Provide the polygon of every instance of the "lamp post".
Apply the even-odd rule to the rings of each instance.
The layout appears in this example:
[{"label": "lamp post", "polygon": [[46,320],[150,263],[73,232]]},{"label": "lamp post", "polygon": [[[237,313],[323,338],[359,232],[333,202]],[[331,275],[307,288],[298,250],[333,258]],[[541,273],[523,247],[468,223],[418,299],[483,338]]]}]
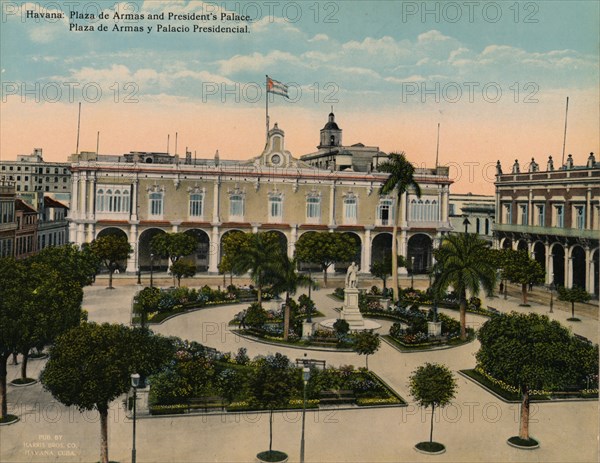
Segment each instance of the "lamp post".
[{"label": "lamp post", "polygon": [[150,287],[153,287],[153,268],[154,254],[151,253],[150,256],[151,261],[150,274]]},{"label": "lamp post", "polygon": [[411,256],[410,259],[410,266],[411,284],[411,289],[415,288],[414,287],[414,256]]},{"label": "lamp post", "polygon": [[137,274],[137,284],[140,285],[141,285],[141,269],[138,265]]},{"label": "lamp post", "polygon": [[134,392],[133,399],[133,434],[132,441],[133,439],[132,448],[132,460],[131,458],[132,463],[136,463],[136,420],[137,398],[137,389],[139,385],[140,375],[136,373],[131,374],[131,383],[133,387]]},{"label": "lamp post", "polygon": [[310,378],[310,369],[307,362],[305,361],[303,369],[303,401],[302,424],[301,440],[300,455],[300,463],[304,463],[305,445],[305,426],[306,404],[306,398],[307,394],[306,391],[308,382]]}]

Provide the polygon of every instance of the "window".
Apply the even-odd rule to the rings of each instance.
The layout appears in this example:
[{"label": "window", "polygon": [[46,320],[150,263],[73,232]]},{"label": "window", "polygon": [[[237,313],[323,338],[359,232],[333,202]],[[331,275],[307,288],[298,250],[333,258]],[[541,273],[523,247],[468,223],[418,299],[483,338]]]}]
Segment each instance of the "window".
[{"label": "window", "polygon": [[565,227],[564,226],[564,207],[561,205],[557,205],[556,207],[555,205],[556,218],[556,222],[555,226],[561,228]]},{"label": "window", "polygon": [[449,204],[449,215],[455,215],[455,205],[453,204]]},{"label": "window", "polygon": [[541,227],[545,226],[545,209],[544,205],[537,205],[537,225]]},{"label": "window", "polygon": [[238,217],[240,218],[244,216],[244,196],[241,194],[234,194],[230,196],[230,214],[229,212],[230,217]]},{"label": "window", "polygon": [[319,196],[310,196],[307,198],[306,211],[306,215],[308,220],[314,222],[320,220],[321,210],[321,206],[320,202],[321,200]]},{"label": "window", "polygon": [[385,198],[380,200],[377,211],[377,218],[380,225],[391,225],[392,215],[392,210],[393,200],[389,198]]},{"label": "window", "polygon": [[283,203],[281,194],[272,194],[269,198],[269,218],[272,220],[281,220],[282,216],[282,203]]},{"label": "window", "polygon": [[485,221],[485,235],[489,235],[490,227],[489,228],[490,223],[489,219],[486,218]]},{"label": "window", "polygon": [[128,189],[121,189],[122,187],[114,188],[108,188],[105,190],[103,186],[96,191],[96,212],[113,213],[125,213],[129,212],[130,206],[130,194]]},{"label": "window", "polygon": [[162,216],[163,212],[163,192],[151,192],[149,195],[149,203],[150,201],[149,207],[151,216]]},{"label": "window", "polygon": [[585,207],[586,206],[583,205],[579,206],[575,206],[575,227],[580,230],[583,230],[585,227]]},{"label": "window", "polygon": [[520,210],[520,225],[528,225],[528,208],[527,204],[523,204],[519,206]]},{"label": "window", "polygon": [[344,222],[348,224],[355,224],[357,219],[357,199],[355,195],[350,195],[344,198]]},{"label": "window", "polygon": [[509,202],[508,204],[504,204],[503,209],[504,215],[503,213],[504,223],[507,224],[511,224],[512,222],[512,206]]},{"label": "window", "polygon": [[198,192],[190,194],[190,200],[189,215],[192,217],[203,217],[203,193]]},{"label": "window", "polygon": [[410,212],[409,216],[411,221],[423,221],[430,222],[439,220],[439,214],[438,203],[436,199],[431,200],[427,199],[412,199],[410,203]]},{"label": "window", "polygon": [[476,233],[479,234],[480,234],[480,218],[476,218]]}]

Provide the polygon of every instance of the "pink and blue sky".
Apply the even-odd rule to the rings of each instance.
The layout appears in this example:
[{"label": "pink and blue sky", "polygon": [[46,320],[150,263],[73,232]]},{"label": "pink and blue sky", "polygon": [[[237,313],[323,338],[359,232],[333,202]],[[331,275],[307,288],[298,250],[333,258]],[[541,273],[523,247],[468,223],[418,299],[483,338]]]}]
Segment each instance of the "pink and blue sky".
[{"label": "pink and blue sky", "polygon": [[[455,2],[418,1],[230,2],[173,1],[89,2],[2,2],[0,27],[1,116],[0,159],[13,159],[40,146],[47,161],[64,161],[76,148],[78,102],[83,102],[79,150],[95,151],[100,131],[100,154],[120,154],[131,151],[166,151],[168,134],[172,154],[177,131],[179,155],[187,148],[199,157],[212,157],[218,148],[221,158],[246,159],[261,153],[265,136],[265,74],[290,85],[290,100],[275,95],[270,105],[270,119],[286,131],[286,146],[296,157],[314,151],[332,104],[346,144],[361,142],[389,152],[403,150],[417,166],[432,166],[435,161],[437,123],[441,124],[439,163],[451,166],[455,192],[493,193],[493,166],[499,158],[506,172],[517,157],[524,166],[533,156],[544,169],[548,154],[561,161],[566,97],[570,97],[566,150],[581,164],[599,148],[599,3],[595,1]],[[248,33],[192,32],[194,26],[248,26]],[[168,19],[168,15],[216,15],[203,21]],[[246,21],[221,21],[221,12],[250,16]],[[114,20],[115,13],[144,14],[144,20]],[[26,13],[64,13],[62,19],[40,19]],[[189,26],[190,32],[156,31],[158,26]],[[70,12],[93,14],[95,19],[70,18]],[[115,25],[142,29],[138,32],[113,31]],[[95,31],[73,31],[73,24],[94,27]],[[148,19],[148,14],[163,14],[165,19]],[[97,31],[99,25],[107,26],[108,31]],[[97,19],[101,12],[110,19]]]}]

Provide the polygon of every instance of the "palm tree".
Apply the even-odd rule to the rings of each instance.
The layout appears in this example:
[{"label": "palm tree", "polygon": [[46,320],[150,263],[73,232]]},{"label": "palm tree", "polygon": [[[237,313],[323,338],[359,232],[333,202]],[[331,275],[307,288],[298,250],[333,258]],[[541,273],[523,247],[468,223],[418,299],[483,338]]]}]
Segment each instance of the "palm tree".
[{"label": "palm tree", "polygon": [[257,291],[258,303],[262,305],[262,291],[264,287],[272,281],[277,271],[277,263],[283,254],[279,240],[275,234],[267,232],[259,232],[250,236],[248,246],[245,252],[239,254],[235,262],[233,262],[233,271],[237,274],[241,274],[249,272],[251,278],[256,285]]},{"label": "palm tree", "polygon": [[393,225],[392,240],[392,281],[393,297],[396,302],[399,298],[398,271],[397,232],[400,213],[400,206],[402,195],[411,188],[419,198],[421,195],[421,190],[419,185],[414,178],[415,167],[406,159],[405,155],[402,151],[401,153],[390,153],[388,160],[378,166],[378,170],[390,174],[379,190],[379,195],[385,195],[396,192],[396,205]]},{"label": "palm tree", "polygon": [[473,295],[477,295],[482,287],[488,291],[495,286],[496,278],[496,270],[491,259],[486,257],[489,251],[488,243],[476,234],[467,234],[461,233],[446,236],[438,249],[434,253],[436,260],[432,273],[436,276],[433,285],[434,291],[439,294],[446,291],[450,285],[459,296],[461,340],[466,340],[466,320],[467,290]]},{"label": "palm tree", "polygon": [[309,276],[298,273],[297,269],[298,263],[296,258],[291,258],[283,253],[274,263],[275,272],[273,278],[273,291],[277,294],[282,292],[286,292],[284,319],[284,340],[288,340],[290,321],[290,296],[295,294],[299,286],[307,286],[315,284]]}]

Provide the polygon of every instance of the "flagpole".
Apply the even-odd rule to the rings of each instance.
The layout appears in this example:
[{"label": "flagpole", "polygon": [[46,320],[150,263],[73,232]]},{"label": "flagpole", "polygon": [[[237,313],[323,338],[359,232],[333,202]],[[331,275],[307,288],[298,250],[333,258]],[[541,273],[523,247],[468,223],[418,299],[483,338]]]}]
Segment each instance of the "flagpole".
[{"label": "flagpole", "polygon": [[569,97],[567,96],[566,100],[565,119],[564,136],[563,140],[562,159],[562,164],[564,167],[565,148],[566,144],[567,128],[568,105],[569,101]]},{"label": "flagpole", "polygon": [[437,170],[438,165],[439,153],[439,141],[440,127],[440,123],[438,123],[437,132],[437,139],[436,156],[435,167]]},{"label": "flagpole", "polygon": [[269,78],[267,74],[266,77],[266,90],[265,94],[266,108],[266,141],[268,141],[269,125],[268,104],[268,80]]}]

